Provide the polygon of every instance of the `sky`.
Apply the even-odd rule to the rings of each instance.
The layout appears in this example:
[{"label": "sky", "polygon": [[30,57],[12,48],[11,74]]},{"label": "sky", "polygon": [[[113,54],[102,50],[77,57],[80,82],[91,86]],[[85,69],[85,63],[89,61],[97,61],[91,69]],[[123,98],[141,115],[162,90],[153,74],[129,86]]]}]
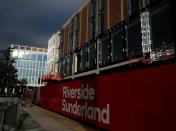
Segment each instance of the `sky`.
[{"label": "sky", "polygon": [[79,7],[85,3],[85,0],[0,0],[0,50],[7,49],[5,48],[9,47],[11,43],[22,45],[26,45],[38,47],[47,48],[48,40],[51,36],[53,33],[57,32],[66,21],[73,15],[75,11],[79,9]]}]

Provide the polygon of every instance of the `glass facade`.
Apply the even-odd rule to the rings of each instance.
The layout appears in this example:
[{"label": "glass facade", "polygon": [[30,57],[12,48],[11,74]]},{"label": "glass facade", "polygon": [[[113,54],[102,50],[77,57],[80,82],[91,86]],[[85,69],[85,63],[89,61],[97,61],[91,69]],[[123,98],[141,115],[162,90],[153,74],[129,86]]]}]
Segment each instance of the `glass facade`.
[{"label": "glass facade", "polygon": [[16,57],[16,63],[13,65],[15,66],[17,70],[18,80],[25,79],[27,80],[27,85],[29,86],[38,87],[36,86],[41,86],[45,83],[42,82],[42,78],[45,74],[46,68],[47,55],[47,51],[46,49],[33,47],[16,45],[11,45],[12,51],[12,55],[15,59]]}]

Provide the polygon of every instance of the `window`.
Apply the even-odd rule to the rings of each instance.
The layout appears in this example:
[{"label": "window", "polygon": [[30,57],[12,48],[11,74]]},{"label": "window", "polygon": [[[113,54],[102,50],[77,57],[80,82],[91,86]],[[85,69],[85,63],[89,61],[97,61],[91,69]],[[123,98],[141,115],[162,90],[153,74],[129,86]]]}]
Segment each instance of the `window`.
[{"label": "window", "polygon": [[35,70],[35,76],[39,75],[38,74],[38,70]]},{"label": "window", "polygon": [[28,85],[30,81],[30,77],[28,75],[27,80]]},{"label": "window", "polygon": [[23,76],[23,72],[24,72],[23,68],[21,68],[21,76]]},{"label": "window", "polygon": [[34,84],[37,84],[38,82],[38,78],[37,77],[33,77],[36,78],[34,80]]},{"label": "window", "polygon": [[37,51],[37,48],[32,48],[32,51]]},{"label": "window", "polygon": [[92,69],[96,68],[97,64],[96,66],[97,61],[96,63],[97,59],[97,55],[96,44],[95,42],[91,42],[93,43],[89,44],[88,49],[88,69]]},{"label": "window", "polygon": [[24,58],[24,51],[19,50],[19,54],[18,57],[20,58]]},{"label": "window", "polygon": [[38,49],[39,52],[43,52],[43,49]]},{"label": "window", "polygon": [[19,46],[13,46],[14,49],[19,49]]},{"label": "window", "polygon": [[24,65],[23,61],[20,62],[21,67],[25,66]]},{"label": "window", "polygon": [[43,61],[47,61],[47,55],[43,55]]},{"label": "window", "polygon": [[26,61],[26,67],[29,68],[29,63],[30,65],[29,61]]},{"label": "window", "polygon": [[39,76],[42,76],[42,70],[39,70]]},{"label": "window", "polygon": [[43,62],[43,68],[47,67],[46,66],[46,62]]},{"label": "window", "polygon": [[24,56],[24,59],[30,59],[30,53],[28,52],[26,52]]},{"label": "window", "polygon": [[33,63],[33,68],[36,68],[37,66],[37,62],[35,60]]},{"label": "window", "polygon": [[39,68],[42,68],[42,62],[39,62]]},{"label": "window", "polygon": [[28,62],[26,60],[25,62],[25,67],[29,66],[28,65]]},{"label": "window", "polygon": [[29,84],[33,83],[30,81],[32,81],[32,77],[29,77]]},{"label": "window", "polygon": [[38,74],[38,70],[36,68],[35,72],[35,76],[39,75]]},{"label": "window", "polygon": [[44,76],[44,70],[41,70],[41,75],[39,76]]},{"label": "window", "polygon": [[26,76],[29,76],[29,69],[25,69],[28,70],[26,72]]},{"label": "window", "polygon": [[32,66],[32,68],[35,68],[35,64],[36,66],[35,61],[31,62],[33,63]]},{"label": "window", "polygon": [[31,58],[32,60],[36,60],[37,56],[36,54],[31,54]]},{"label": "window", "polygon": [[31,69],[31,76],[34,76],[34,69]]},{"label": "window", "polygon": [[26,76],[26,69],[23,69],[23,76]]},{"label": "window", "polygon": [[32,61],[30,61],[28,66],[31,68],[32,68]]},{"label": "window", "polygon": [[28,84],[31,84],[31,77],[29,77],[28,81],[29,79]]},{"label": "window", "polygon": [[20,47],[21,50],[25,50],[25,47],[23,46]]},{"label": "window", "polygon": [[35,68],[39,68],[38,65],[38,61],[36,61],[34,66]]},{"label": "window", "polygon": [[26,47],[26,50],[31,50],[31,47]]},{"label": "window", "polygon": [[22,67],[22,63],[23,62],[19,61],[19,66]]},{"label": "window", "polygon": [[33,75],[32,74],[32,69],[29,69],[29,76]]},{"label": "window", "polygon": [[42,54],[38,54],[37,60],[39,61],[43,61],[42,60],[43,55]]},{"label": "window", "polygon": [[37,70],[33,69],[33,75],[31,76],[36,76],[36,71]]},{"label": "window", "polygon": [[34,77],[32,77],[31,80],[31,84],[34,84]]},{"label": "window", "polygon": [[18,80],[20,80],[20,76],[18,76]]},{"label": "window", "polygon": [[23,76],[26,76],[26,69],[24,67],[23,72]]},{"label": "window", "polygon": [[18,61],[18,66],[21,66],[21,61]]}]

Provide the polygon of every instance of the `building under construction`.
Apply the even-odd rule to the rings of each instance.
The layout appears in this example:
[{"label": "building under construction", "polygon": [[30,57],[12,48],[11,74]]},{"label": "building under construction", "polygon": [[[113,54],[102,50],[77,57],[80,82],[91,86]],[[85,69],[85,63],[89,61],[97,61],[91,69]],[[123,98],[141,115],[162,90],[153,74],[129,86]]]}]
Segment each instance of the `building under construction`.
[{"label": "building under construction", "polygon": [[58,70],[58,74],[53,75],[53,78],[45,80],[49,82],[46,86],[41,88],[40,95],[40,106],[88,124],[93,125],[103,130],[136,131],[172,131],[176,130],[176,94],[175,96],[176,89],[175,76],[176,72],[175,45],[175,40],[176,36],[175,31],[175,9],[173,0],[87,0],[83,6],[62,26],[60,31],[58,48],[58,67],[54,66]]}]

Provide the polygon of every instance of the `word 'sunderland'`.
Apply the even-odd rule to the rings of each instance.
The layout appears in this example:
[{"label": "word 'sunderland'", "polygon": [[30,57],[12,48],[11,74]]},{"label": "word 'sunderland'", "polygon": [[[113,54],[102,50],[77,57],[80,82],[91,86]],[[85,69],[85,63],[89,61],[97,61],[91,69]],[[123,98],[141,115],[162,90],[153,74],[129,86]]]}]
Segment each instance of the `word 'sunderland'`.
[{"label": "word 'sunderland'", "polygon": [[[97,107],[96,105],[88,104],[95,99],[95,89],[91,87],[89,87],[89,84],[86,84],[86,86],[82,85],[81,86],[80,88],[76,88],[72,89],[67,86],[63,86],[63,94],[62,107],[62,111],[65,112],[73,114],[77,116],[85,118],[91,120],[97,121],[104,124],[108,124],[109,126],[110,121],[110,117],[109,119],[110,113],[110,105],[108,104],[103,108]],[[66,100],[71,100],[75,102],[69,102]]]}]

